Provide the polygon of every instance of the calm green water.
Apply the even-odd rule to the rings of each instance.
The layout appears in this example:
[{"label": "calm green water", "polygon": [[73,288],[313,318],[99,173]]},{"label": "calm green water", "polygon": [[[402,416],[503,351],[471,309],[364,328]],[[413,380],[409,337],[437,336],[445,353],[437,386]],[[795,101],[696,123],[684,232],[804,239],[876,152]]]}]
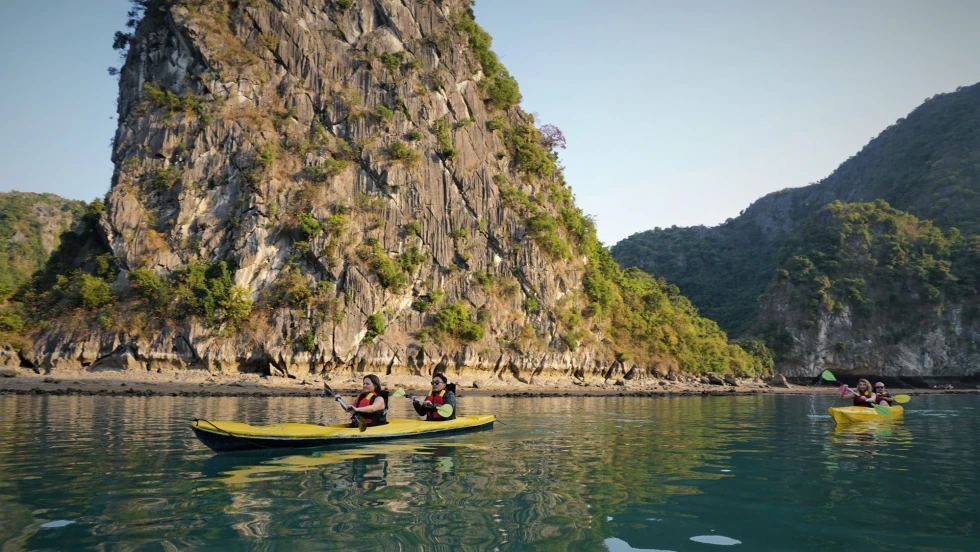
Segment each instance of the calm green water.
[{"label": "calm green water", "polygon": [[[337,405],[304,398],[148,398],[0,396],[0,550],[423,550],[715,550],[729,542],[732,550],[980,550],[980,397],[914,397],[904,422],[839,430],[825,413],[828,400],[822,397],[748,397],[500,399],[462,398],[464,413],[494,412],[506,423],[490,431],[433,440],[339,450],[216,456],[195,440],[186,423],[196,417],[262,422],[340,420]],[[395,404],[395,415],[408,415],[408,402]]]}]

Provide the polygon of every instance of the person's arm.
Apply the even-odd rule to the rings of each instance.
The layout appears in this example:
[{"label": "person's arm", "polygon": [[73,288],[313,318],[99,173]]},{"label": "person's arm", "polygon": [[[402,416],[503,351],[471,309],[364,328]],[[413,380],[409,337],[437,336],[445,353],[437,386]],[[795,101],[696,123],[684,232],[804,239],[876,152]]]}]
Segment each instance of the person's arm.
[{"label": "person's arm", "polygon": [[454,415],[456,412],[457,406],[457,402],[455,394],[451,391],[447,391],[443,398],[444,400],[444,404],[448,404],[452,406]]},{"label": "person's arm", "polygon": [[413,407],[419,416],[425,416],[428,411],[422,404],[420,400],[413,400],[412,403]]},{"label": "person's arm", "polygon": [[856,396],[858,401],[866,405],[870,404],[874,404],[877,402],[875,393],[871,393],[870,396],[866,397],[858,395]]},{"label": "person's arm", "polygon": [[839,399],[850,399],[856,397],[856,395],[850,391],[850,389],[846,387],[844,387],[841,391],[839,397]]},{"label": "person's arm", "polygon": [[376,396],[370,405],[366,406],[367,407],[354,408],[354,411],[358,413],[364,413],[364,414],[377,412],[385,409],[385,405],[384,400],[381,396]]}]

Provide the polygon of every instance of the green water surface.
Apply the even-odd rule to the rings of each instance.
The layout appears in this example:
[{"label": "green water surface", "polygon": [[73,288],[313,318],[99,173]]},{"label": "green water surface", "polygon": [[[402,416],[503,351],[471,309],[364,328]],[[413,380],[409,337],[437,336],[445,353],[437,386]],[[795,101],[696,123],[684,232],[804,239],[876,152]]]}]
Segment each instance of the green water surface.
[{"label": "green water surface", "polygon": [[[306,398],[191,398],[169,397],[0,396],[0,550],[597,550],[980,550],[980,396],[919,396],[908,404],[904,422],[836,426],[826,414],[827,397],[798,396],[502,399],[464,396],[459,400],[462,413],[495,413],[503,422],[490,431],[426,440],[410,440],[343,450],[311,450],[215,455],[195,439],[187,424],[193,418],[270,423],[286,421],[341,421],[340,410],[332,403]],[[394,403],[392,416],[409,416],[408,401]]]}]

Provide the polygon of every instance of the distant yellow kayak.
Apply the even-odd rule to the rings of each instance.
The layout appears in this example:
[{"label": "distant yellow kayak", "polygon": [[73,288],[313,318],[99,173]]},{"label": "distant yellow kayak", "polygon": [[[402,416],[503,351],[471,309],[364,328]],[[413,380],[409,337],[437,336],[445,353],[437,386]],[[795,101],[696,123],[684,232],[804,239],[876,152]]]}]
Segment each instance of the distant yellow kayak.
[{"label": "distant yellow kayak", "polygon": [[891,411],[889,415],[881,415],[873,408],[861,406],[837,407],[832,407],[827,410],[837,424],[857,422],[888,420],[898,419],[903,417],[904,410],[902,406],[898,405],[894,405],[890,407]]},{"label": "distant yellow kayak", "polygon": [[491,415],[476,416],[460,416],[452,420],[436,422],[404,419],[391,419],[388,424],[367,428],[363,431],[345,424],[324,426],[314,424],[288,423],[265,425],[252,425],[240,422],[193,420],[191,427],[197,437],[207,446],[217,452],[282,448],[318,447],[338,445],[345,446],[396,439],[450,434],[492,428],[495,417]]}]

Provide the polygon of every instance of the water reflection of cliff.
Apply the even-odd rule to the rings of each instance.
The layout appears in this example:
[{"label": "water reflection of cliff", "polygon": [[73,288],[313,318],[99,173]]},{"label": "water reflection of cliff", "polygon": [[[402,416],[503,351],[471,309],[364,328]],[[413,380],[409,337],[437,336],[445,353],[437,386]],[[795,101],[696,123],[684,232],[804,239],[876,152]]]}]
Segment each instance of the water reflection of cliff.
[{"label": "water reflection of cliff", "polygon": [[[88,522],[76,524],[80,543],[107,537],[149,543],[149,527],[157,527],[157,538],[179,549],[226,541],[264,542],[285,539],[319,543],[320,548],[386,549],[451,548],[469,549],[518,548],[593,548],[607,537],[606,514],[631,503],[664,504],[673,497],[697,495],[703,483],[729,477],[715,468],[726,466],[734,452],[765,452],[739,448],[752,434],[751,428],[775,413],[765,400],[736,402],[728,398],[639,400],[626,398],[517,400],[463,397],[466,412],[496,412],[504,421],[494,431],[448,438],[366,446],[353,449],[251,457],[215,456],[194,439],[186,424],[192,418],[243,420],[254,424],[293,421],[340,421],[343,413],[333,403],[305,398],[65,397],[11,397],[0,400],[4,416],[18,419],[0,446],[0,505],[4,511],[0,542],[34,531],[43,520],[36,514],[71,499]],[[27,459],[45,458],[45,480],[23,480],[22,474],[32,471]],[[180,511],[198,520],[184,525],[166,522]],[[410,416],[409,403],[393,403],[391,416]],[[37,535],[22,541],[33,547]]]}]

